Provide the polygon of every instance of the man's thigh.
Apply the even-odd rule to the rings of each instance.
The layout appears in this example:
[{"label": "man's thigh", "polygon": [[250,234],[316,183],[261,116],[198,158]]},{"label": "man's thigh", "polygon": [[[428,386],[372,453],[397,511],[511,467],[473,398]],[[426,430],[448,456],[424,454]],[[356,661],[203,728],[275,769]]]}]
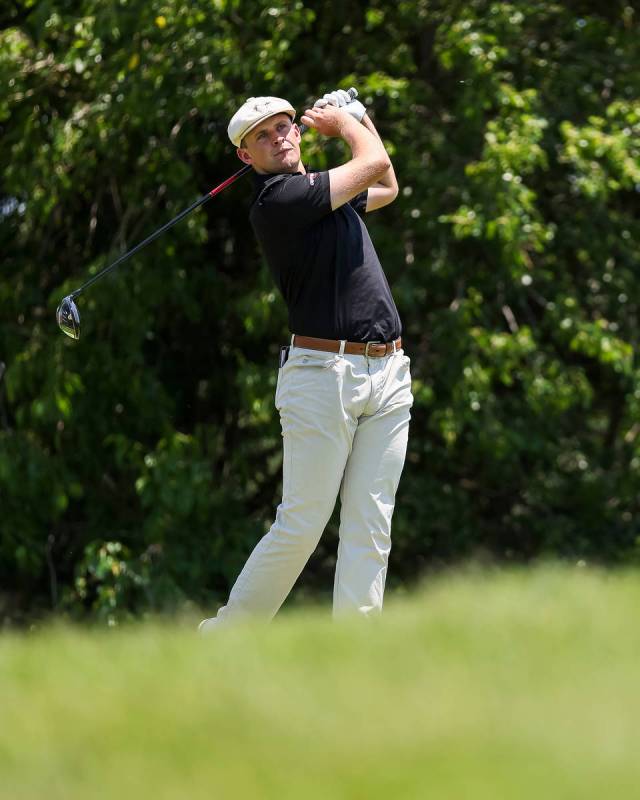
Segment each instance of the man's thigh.
[{"label": "man's thigh", "polygon": [[293,500],[299,496],[323,498],[330,496],[336,498],[358,421],[349,414],[345,394],[353,393],[344,383],[344,370],[339,358],[331,354],[294,348],[287,362],[280,370],[276,395],[276,405],[280,413],[283,441],[283,500],[289,498]]},{"label": "man's thigh", "polygon": [[346,465],[341,494],[343,513],[364,517],[376,517],[385,516],[389,525],[397,489],[405,460],[412,403],[411,382],[408,358],[398,354],[389,365],[389,373],[386,377],[375,413],[361,416],[353,436],[352,449]]}]

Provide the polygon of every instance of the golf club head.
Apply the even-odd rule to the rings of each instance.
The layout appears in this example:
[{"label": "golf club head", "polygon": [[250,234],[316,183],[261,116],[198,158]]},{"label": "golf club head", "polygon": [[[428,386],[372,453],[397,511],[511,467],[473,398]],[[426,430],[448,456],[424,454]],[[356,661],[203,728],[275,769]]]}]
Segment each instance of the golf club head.
[{"label": "golf club head", "polygon": [[76,340],[80,339],[80,317],[79,312],[72,295],[64,297],[57,309],[56,316],[57,321],[60,328],[66,335]]}]

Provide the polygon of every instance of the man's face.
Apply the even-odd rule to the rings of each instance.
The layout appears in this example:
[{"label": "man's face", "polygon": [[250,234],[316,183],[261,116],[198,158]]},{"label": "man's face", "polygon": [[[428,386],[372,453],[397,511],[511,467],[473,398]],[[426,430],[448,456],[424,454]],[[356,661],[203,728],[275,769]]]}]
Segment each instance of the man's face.
[{"label": "man's face", "polygon": [[237,151],[239,157],[244,163],[252,165],[257,172],[263,174],[271,173],[294,172],[298,171],[300,164],[300,131],[287,114],[280,113],[266,119],[247,134],[243,140],[242,145]]}]

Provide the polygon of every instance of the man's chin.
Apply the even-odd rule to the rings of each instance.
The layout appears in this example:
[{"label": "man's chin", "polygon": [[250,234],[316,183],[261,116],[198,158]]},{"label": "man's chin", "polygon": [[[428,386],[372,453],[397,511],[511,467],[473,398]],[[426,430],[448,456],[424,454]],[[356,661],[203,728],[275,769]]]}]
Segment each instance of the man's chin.
[{"label": "man's chin", "polygon": [[285,158],[281,159],[277,158],[273,158],[268,165],[261,167],[255,167],[257,172],[262,173],[271,174],[304,172],[300,159]]},{"label": "man's chin", "polygon": [[299,171],[298,163],[292,164],[285,161],[275,167],[275,171],[283,173],[294,173]]},{"label": "man's chin", "polygon": [[299,156],[291,152],[287,152],[283,157],[276,157],[274,161],[280,171],[287,172],[294,172],[298,170],[299,164]]}]

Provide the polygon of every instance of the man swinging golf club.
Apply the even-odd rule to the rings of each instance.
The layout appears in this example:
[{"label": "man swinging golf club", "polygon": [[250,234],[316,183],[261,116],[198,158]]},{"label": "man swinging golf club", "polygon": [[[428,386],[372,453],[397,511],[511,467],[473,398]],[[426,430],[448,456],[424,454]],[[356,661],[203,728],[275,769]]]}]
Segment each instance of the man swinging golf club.
[{"label": "man swinging golf club", "polygon": [[204,633],[248,615],[269,620],[276,614],[317,545],[340,493],[341,505],[338,552],[333,597],[333,613],[369,615],[381,611],[391,542],[391,518],[406,450],[412,398],[409,360],[402,351],[400,319],[384,274],[362,217],[394,201],[398,190],[392,164],[363,105],[341,89],[325,95],[300,120],[325,136],[342,138],[351,150],[351,160],[329,171],[309,172],[300,158],[300,133],[291,104],[277,97],[249,98],[232,117],[227,131],[240,159],[255,170],[256,193],[248,218],[288,308],[291,344],[281,352],[275,402],[280,414],[283,440],[283,496],[271,529],[257,544],[232,588],[227,604],[199,626]]}]

